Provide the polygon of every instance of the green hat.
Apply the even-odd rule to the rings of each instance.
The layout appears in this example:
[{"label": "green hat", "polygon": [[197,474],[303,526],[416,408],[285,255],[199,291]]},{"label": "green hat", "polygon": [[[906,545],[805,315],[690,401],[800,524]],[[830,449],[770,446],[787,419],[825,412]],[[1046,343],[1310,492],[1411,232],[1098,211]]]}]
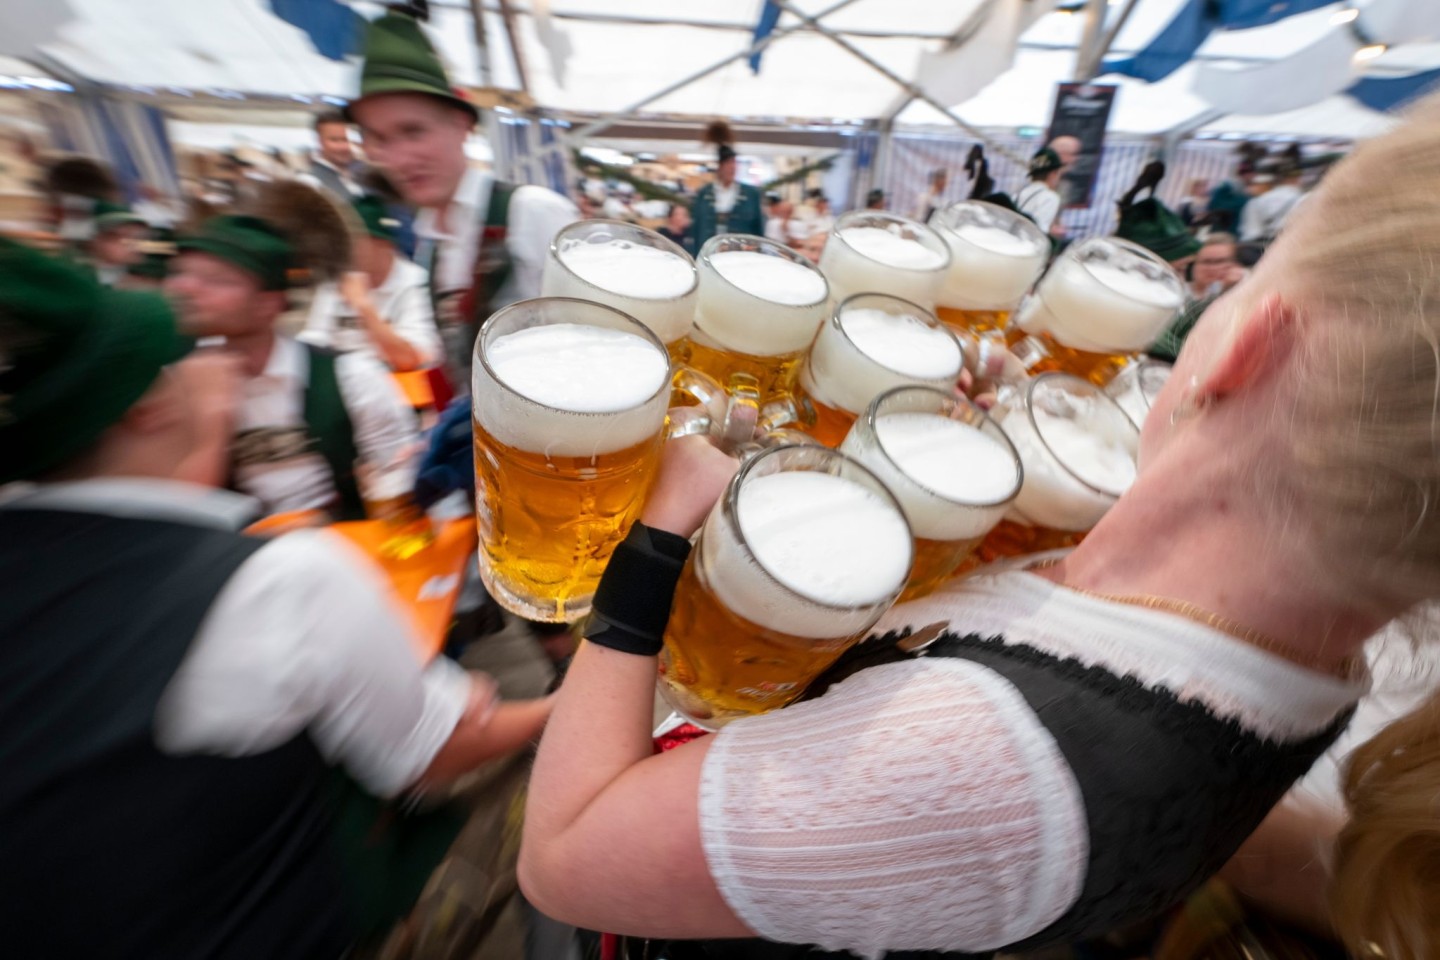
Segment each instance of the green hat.
[{"label": "green hat", "polygon": [[354,201],[354,207],[370,236],[380,239],[393,241],[397,235],[401,222],[391,215],[384,200],[374,195],[366,195]]},{"label": "green hat", "polygon": [[[1143,168],[1133,187],[1119,200],[1119,223],[1115,235],[1144,247],[1169,263],[1194,255],[1202,246],[1180,218],[1154,196],[1154,192],[1165,175],[1166,167],[1162,162],[1152,161]],[[1150,196],[1141,202],[1134,199],[1141,193],[1149,190]]]},{"label": "green hat", "polygon": [[41,476],[79,455],[146,393],[164,366],[186,354],[191,343],[178,334],[172,308],[160,294],[111,290],[99,284],[90,271],[7,240],[0,240],[0,350],[8,359],[0,375],[0,483]]},{"label": "green hat", "polygon": [[96,202],[93,213],[97,232],[101,232],[129,225],[136,225],[147,226],[147,222],[124,205],[103,200]]},{"label": "green hat", "polygon": [[372,96],[393,93],[419,93],[439,98],[469,113],[472,118],[479,118],[476,107],[458,95],[448,79],[444,67],[418,21],[412,16],[392,11],[371,22],[368,28],[358,97],[344,109],[345,117],[353,122],[351,111],[353,104]]},{"label": "green hat", "polygon": [[1058,153],[1050,147],[1044,147],[1035,153],[1029,165],[1029,176],[1034,179],[1046,176],[1053,172],[1062,168],[1064,164]]},{"label": "green hat", "polygon": [[177,245],[180,252],[198,252],[215,256],[250,273],[261,281],[262,289],[270,291],[284,290],[289,286],[287,274],[294,254],[291,245],[266,221],[250,216],[227,215],[213,218],[205,223],[198,234],[181,237]]}]

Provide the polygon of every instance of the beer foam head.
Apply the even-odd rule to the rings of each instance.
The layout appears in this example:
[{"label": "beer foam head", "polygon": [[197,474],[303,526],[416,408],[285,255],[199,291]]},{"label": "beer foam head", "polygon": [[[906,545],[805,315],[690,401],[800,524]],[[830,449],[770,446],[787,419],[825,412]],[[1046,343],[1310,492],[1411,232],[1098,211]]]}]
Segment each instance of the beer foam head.
[{"label": "beer foam head", "polygon": [[828,310],[827,283],[815,269],[780,256],[748,250],[720,250],[703,256],[700,265],[700,294],[693,336],[698,342],[751,356],[776,356],[795,353],[809,347]]},{"label": "beer foam head", "polygon": [[1014,509],[1031,524],[1066,531],[1084,531],[1092,528],[1135,480],[1138,432],[1125,415],[1106,397],[1054,395],[1037,397],[1030,418],[1022,408],[1009,411],[1001,424],[1021,457],[1024,470],[1023,486]]},{"label": "beer foam head", "polygon": [[824,473],[799,471],[748,478],[738,489],[733,511],[753,563],[728,531],[720,509],[713,512],[703,535],[708,583],[722,603],[743,617],[766,628],[801,637],[827,639],[852,635],[865,629],[877,618],[903,585],[912,561],[912,535],[901,513],[887,497],[852,480]]},{"label": "beer foam head", "polygon": [[858,293],[883,293],[909,300],[927,309],[933,308],[951,257],[946,244],[930,227],[881,214],[855,212],[842,217],[826,244],[820,260],[820,268],[828,280],[832,298],[838,303]]},{"label": "beer foam head", "polygon": [[637,299],[672,299],[686,294],[696,283],[693,263],[676,253],[617,237],[602,241],[568,238],[560,242],[557,248],[559,258],[564,265],[587,282],[601,289]]},{"label": "beer foam head", "polygon": [[962,369],[963,355],[954,334],[936,321],[916,315],[912,310],[857,306],[842,310],[838,319],[823,326],[802,373],[804,389],[825,405],[859,415],[877,395],[895,386],[918,384],[952,388]]},{"label": "beer foam head", "polygon": [[938,300],[943,306],[963,309],[1009,310],[1018,303],[1042,271],[1049,254],[1048,243],[1043,236],[1018,235],[1002,227],[973,222],[950,228],[940,228],[939,232],[951,249],[951,264]]},{"label": "beer foam head", "polygon": [[[1037,288],[1037,295],[1027,302],[1018,323],[1030,332],[1048,332],[1067,347],[1098,353],[1119,353],[1139,351],[1149,346],[1182,307],[1184,294],[1178,277],[1158,262],[1139,269],[1123,266],[1122,262],[1068,255],[1058,260]],[[1103,250],[1108,241],[1086,241]]]},{"label": "beer foam head", "polygon": [[[661,389],[669,377],[668,357],[652,343],[636,333],[570,322],[529,327],[496,337],[485,349],[486,370],[477,368],[473,396],[475,413],[486,430],[503,443],[529,451],[564,456],[584,456],[624,449],[657,434],[663,420],[667,394]],[[489,380],[490,374],[499,384],[532,403],[520,402]]]},{"label": "beer foam head", "polygon": [[897,412],[875,418],[872,442],[857,425],[840,448],[872,469],[897,497],[916,536],[934,540],[958,540],[984,536],[1002,517],[1016,489],[1019,471],[1009,446],[976,427],[937,413]]},{"label": "beer foam head", "polygon": [[718,273],[734,286],[760,299],[783,305],[799,306],[815,304],[826,298],[827,286],[823,277],[811,268],[784,258],[753,251],[736,250],[713,253],[708,259]]}]

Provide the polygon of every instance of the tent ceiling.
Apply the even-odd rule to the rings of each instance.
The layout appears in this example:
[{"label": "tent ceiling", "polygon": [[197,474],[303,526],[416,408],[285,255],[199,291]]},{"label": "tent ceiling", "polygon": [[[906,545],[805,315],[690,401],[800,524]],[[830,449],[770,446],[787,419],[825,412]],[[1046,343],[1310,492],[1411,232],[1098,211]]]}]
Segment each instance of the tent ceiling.
[{"label": "tent ceiling", "polygon": [[[320,57],[302,32],[272,15],[267,0],[50,0],[73,13],[40,52],[90,80],[162,92],[169,88],[250,92],[284,97],[343,96],[354,91],[355,64]],[[565,36],[571,49],[560,77],[528,0],[509,0],[534,101],[560,113],[606,113],[626,107],[679,78],[747,48],[762,0],[710,0],[703,4],[658,0],[550,0],[551,26]],[[883,116],[895,101],[899,88],[808,27],[778,40],[767,49],[758,78],[740,60],[644,108],[648,115],[730,116],[780,122],[853,120]],[[966,122],[985,127],[1042,126],[1048,118],[1055,83],[1070,79],[1084,18],[1057,12],[1041,18],[1023,37],[1014,67],[955,110]],[[922,54],[937,52],[986,0],[857,0],[824,20],[827,27],[848,33],[847,40],[901,76],[914,77]],[[1200,119],[1207,108],[1190,92],[1184,69],[1153,87],[1123,79],[1113,126],[1117,131],[1150,135]],[[1328,29],[1338,4],[1254,30],[1216,32],[1201,48],[1202,59],[1269,60],[1301,48]],[[433,0],[432,32],[458,81],[475,86],[482,79],[468,0]],[[1142,47],[1166,25],[1184,0],[1140,0],[1114,45],[1117,53]],[[498,87],[520,86],[497,0],[482,0],[491,57],[490,82]],[[1418,44],[1394,49],[1371,64],[1372,71],[1409,72],[1440,66],[1440,44]],[[1382,125],[1385,119],[1345,98],[1325,103],[1359,131]],[[939,113],[914,103],[897,118],[903,124],[950,124]],[[1275,118],[1277,123],[1316,123],[1318,136],[1332,132],[1323,114],[1312,108]],[[798,9],[816,14],[835,0],[791,0]],[[364,13],[379,9],[372,0],[345,0]],[[1237,126],[1268,126],[1267,118],[1242,118]],[[0,35],[6,32],[7,13],[0,9]],[[796,21],[786,14],[781,29]]]}]

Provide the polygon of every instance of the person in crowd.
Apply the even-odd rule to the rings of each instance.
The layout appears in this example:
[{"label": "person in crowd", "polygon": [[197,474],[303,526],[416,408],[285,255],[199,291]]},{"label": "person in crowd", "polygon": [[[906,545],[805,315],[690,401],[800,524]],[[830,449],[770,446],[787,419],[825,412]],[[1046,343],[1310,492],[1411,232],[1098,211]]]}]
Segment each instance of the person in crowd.
[{"label": "person in crowd", "polygon": [[275,324],[286,307],[291,246],[264,221],[249,216],[222,216],[209,221],[198,233],[182,236],[168,290],[177,302],[187,329],[198,337],[222,337],[225,351],[239,360],[244,381],[237,410],[230,480],[236,490],[260,500],[267,514],[322,509],[338,520],[363,519],[365,512],[356,466],[372,472],[410,471],[420,443],[413,414],[385,367],[364,351],[337,355],[278,334]]},{"label": "person in crowd", "polygon": [[494,682],[440,657],[425,666],[416,655],[409,619],[390,600],[382,578],[335,534],[313,529],[266,541],[235,532],[254,514],[251,500],[215,487],[224,481],[239,378],[232,358],[206,351],[189,355],[163,296],[106,289],[76,267],[0,239],[0,341],[10,362],[0,373],[7,413],[0,426],[0,680],[0,754],[6,769],[0,789],[0,931],[9,954],[32,957],[338,958],[406,911],[459,826],[449,814],[415,815],[390,799],[440,789],[486,760],[523,747],[543,727],[549,700],[497,703]]},{"label": "person in crowd", "polygon": [[357,159],[350,138],[350,124],[341,112],[332,110],[318,114],[313,124],[319,149],[312,153],[308,172],[301,179],[318,188],[326,190],[339,200],[348,203],[366,193],[361,183],[362,165]]},{"label": "person in crowd", "polygon": [[134,205],[134,212],[139,216],[152,228],[158,230],[175,230],[184,218],[184,204],[174,197],[169,196],[150,184],[142,184],[139,188],[140,199]]},{"label": "person in crowd", "polygon": [[866,198],[866,210],[884,211],[887,205],[884,190],[876,188],[869,191]]},{"label": "person in crowd", "polygon": [[[1359,655],[1369,636],[1440,594],[1440,461],[1435,448],[1440,256],[1440,103],[1433,101],[1411,122],[1362,146],[1337,167],[1247,281],[1205,312],[1142,431],[1136,482],[1074,551],[968,577],[894,610],[838,665],[822,695],[655,755],[649,738],[656,668],[671,595],[695,532],[736,467],[700,437],[669,445],[653,496],[605,572],[592,619],[544,736],[531,784],[520,864],[521,885],[542,911],[597,929],[667,938],[767,938],[772,944],[711,942],[706,956],[810,957],[821,949],[877,958],[887,951],[1019,952],[1080,940],[1167,909],[1222,866],[1282,796],[1339,735],[1368,683]],[[1365,893],[1345,908],[1352,950],[1408,960],[1438,954],[1431,858],[1410,856],[1406,839],[1433,844],[1437,723],[1431,711],[1367,758],[1349,787],[1355,818],[1341,843],[1339,881]],[[898,650],[902,637],[931,643],[918,658]]]},{"label": "person in crowd", "polygon": [[1239,235],[1242,242],[1265,244],[1272,242],[1284,227],[1288,218],[1304,196],[1300,186],[1303,173],[1297,144],[1284,158],[1271,164],[1253,179],[1251,187],[1252,199],[1246,205],[1240,219]]},{"label": "person in crowd", "polygon": [[1077,137],[1070,135],[1062,135],[1052,139],[1047,145],[1049,149],[1053,150],[1060,159],[1063,167],[1067,170],[1074,166],[1082,150],[1083,145]]},{"label": "person in crowd", "polygon": [[1016,194],[1015,201],[1018,211],[1031,219],[1045,232],[1056,238],[1063,238],[1065,231],[1059,217],[1062,203],[1058,187],[1066,167],[1065,163],[1057,151],[1048,146],[1038,151],[1031,159],[1028,172],[1028,183]]},{"label": "person in crowd", "polygon": [[1188,299],[1180,314],[1147,351],[1149,356],[1169,362],[1175,361],[1189,336],[1207,309],[1222,295],[1240,283],[1247,275],[1247,270],[1238,262],[1238,243],[1234,235],[1216,232],[1206,236],[1191,266],[1191,279],[1187,285]]},{"label": "person in crowd", "polygon": [[[1117,203],[1119,214],[1116,236],[1142,246],[1166,261],[1182,276],[1186,274],[1201,245],[1180,217],[1154,195],[1165,173],[1165,163],[1153,161],[1146,165],[1132,187]],[[1137,199],[1142,192],[1150,194],[1143,199]]]},{"label": "person in crowd", "polygon": [[792,201],[779,199],[770,206],[770,215],[766,222],[764,236],[772,241],[789,246],[799,240],[798,229],[801,225],[795,218],[795,206]]},{"label": "person in crowd", "polygon": [[762,235],[765,227],[759,189],[737,181],[737,155],[732,145],[732,136],[728,124],[718,120],[707,128],[707,139],[716,144],[717,154],[716,179],[699,190],[693,208],[695,242],[698,248],[717,234],[732,233]]},{"label": "person in crowd", "polygon": [[368,196],[355,200],[354,207],[367,233],[357,249],[355,269],[337,283],[326,283],[315,292],[303,331],[298,336],[299,341],[344,352],[363,351],[380,360],[392,371],[403,372],[436,366],[444,354],[430,299],[426,271],[399,253],[396,247],[397,221],[390,217],[385,202],[378,197]]},{"label": "person in crowd", "polygon": [[1256,162],[1252,152],[1246,152],[1237,164],[1234,177],[1223,181],[1211,191],[1206,206],[1209,216],[1211,228],[1223,232],[1235,233],[1239,230],[1244,209],[1250,202],[1253,182],[1256,175]]},{"label": "person in crowd", "polygon": [[358,96],[347,106],[347,116],[359,126],[369,158],[386,170],[399,193],[420,210],[415,226],[420,241],[416,261],[429,271],[437,321],[446,347],[447,360],[457,385],[466,384],[475,336],[484,320],[505,304],[539,295],[542,272],[551,241],[559,230],[579,217],[577,208],[569,199],[541,186],[508,184],[469,166],[464,147],[478,119],[478,109],[457,94],[418,20],[405,12],[390,12],[370,23]]},{"label": "person in crowd", "polygon": [[115,286],[123,282],[129,270],[144,260],[143,242],[150,236],[150,229],[145,220],[125,206],[101,200],[95,205],[94,234],[86,246],[87,258],[101,283],[107,286]]},{"label": "person in crowd", "polygon": [[944,168],[934,168],[929,174],[927,184],[927,190],[920,198],[913,212],[914,218],[922,222],[928,222],[930,218],[937,210],[942,209],[948,204],[946,193],[948,186],[948,170]]},{"label": "person in crowd", "polygon": [[667,222],[657,230],[663,236],[680,246],[693,256],[698,252],[694,242],[694,237],[691,231],[693,222],[688,208],[682,203],[677,202],[670,205],[668,213]]},{"label": "person in crowd", "polygon": [[1206,180],[1197,178],[1191,180],[1188,192],[1179,205],[1178,214],[1186,226],[1192,229],[1198,229],[1207,224],[1208,210],[1209,186]]},{"label": "person in crowd", "polygon": [[808,233],[812,237],[817,235],[826,236],[833,227],[835,221],[828,198],[821,188],[813,188],[807,192],[807,198],[811,213],[807,220]]}]

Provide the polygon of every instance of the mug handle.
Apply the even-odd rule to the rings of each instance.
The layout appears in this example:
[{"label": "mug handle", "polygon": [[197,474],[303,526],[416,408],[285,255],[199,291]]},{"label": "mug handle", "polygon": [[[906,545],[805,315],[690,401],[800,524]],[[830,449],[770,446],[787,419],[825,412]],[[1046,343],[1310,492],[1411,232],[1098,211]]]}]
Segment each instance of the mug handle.
[{"label": "mug handle", "polygon": [[759,420],[760,411],[758,383],[743,374],[732,377],[729,391],[713,378],[690,367],[682,365],[677,367],[672,380],[672,399],[676,392],[689,396],[698,403],[698,407],[678,407],[671,410],[667,438],[706,433],[726,453],[754,439]]}]

